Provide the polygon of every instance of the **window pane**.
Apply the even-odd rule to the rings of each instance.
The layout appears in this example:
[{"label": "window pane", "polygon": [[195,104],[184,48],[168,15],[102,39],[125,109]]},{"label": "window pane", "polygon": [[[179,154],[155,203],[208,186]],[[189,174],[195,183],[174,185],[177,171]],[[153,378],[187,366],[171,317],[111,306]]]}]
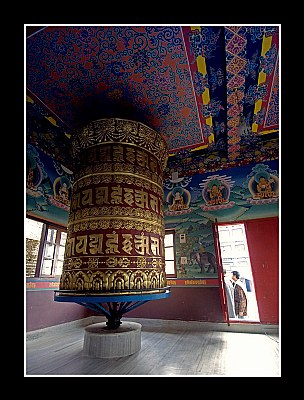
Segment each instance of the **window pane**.
[{"label": "window pane", "polygon": [[224,255],[231,253],[232,249],[231,250],[231,246],[227,245],[225,245],[221,247],[222,254],[226,254]]},{"label": "window pane", "polygon": [[167,232],[169,233],[165,233],[164,241],[165,249],[164,247],[165,265],[165,272],[167,275],[176,276],[175,265],[175,258],[174,237],[174,233],[175,232],[171,233]]},{"label": "window pane", "polygon": [[223,269],[226,269],[226,273],[228,274],[228,272],[232,271],[234,267],[234,263],[229,261],[224,261],[223,259]]},{"label": "window pane", "polygon": [[165,261],[165,270],[166,274],[175,274],[174,263],[174,261]]},{"label": "window pane", "polygon": [[168,247],[170,248],[165,248],[165,259],[168,260],[174,260],[174,248],[172,247]]},{"label": "window pane", "polygon": [[60,246],[59,249],[58,255],[58,259],[60,259],[60,260],[64,258],[65,247],[64,246]]},{"label": "window pane", "polygon": [[244,234],[242,229],[240,228],[236,228],[232,230],[233,241],[234,240],[239,240],[244,238]]},{"label": "window pane", "polygon": [[245,252],[245,245],[243,244],[236,244],[235,247],[236,252],[242,253]]},{"label": "window pane", "polygon": [[173,246],[173,234],[165,234],[164,243],[166,248],[168,246]]},{"label": "window pane", "polygon": [[26,277],[34,277],[35,273],[38,255],[40,242],[43,223],[39,222],[26,218],[25,225],[26,250]]},{"label": "window pane", "polygon": [[60,275],[62,274],[63,260],[58,260],[57,263],[55,274],[56,275]]},{"label": "window pane", "polygon": [[47,238],[47,242],[54,243],[55,243],[56,237],[56,230],[54,229],[48,229]]},{"label": "window pane", "polygon": [[61,246],[65,246],[67,235],[67,233],[65,232],[61,232],[60,244]]},{"label": "window pane", "polygon": [[51,244],[46,244],[45,249],[44,259],[45,258],[53,258],[55,247],[55,245]]},{"label": "window pane", "polygon": [[51,275],[52,271],[52,268],[53,260],[44,260],[42,268],[42,275]]},{"label": "window pane", "polygon": [[219,229],[219,235],[220,241],[225,242],[225,241],[229,241],[230,237],[230,232],[227,230],[220,230],[220,226]]}]

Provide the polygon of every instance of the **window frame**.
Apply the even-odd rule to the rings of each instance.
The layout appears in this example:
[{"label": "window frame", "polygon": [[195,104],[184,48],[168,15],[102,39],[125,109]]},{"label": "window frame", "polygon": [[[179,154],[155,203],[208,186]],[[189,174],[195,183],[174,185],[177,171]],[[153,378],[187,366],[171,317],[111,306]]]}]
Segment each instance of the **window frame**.
[{"label": "window frame", "polygon": [[[58,260],[61,238],[62,231],[63,232],[67,233],[67,228],[62,226],[51,223],[38,219],[33,218],[26,216],[27,219],[35,220],[43,224],[42,228],[40,241],[37,259],[35,273],[34,278],[59,278],[61,274],[55,274]],[[44,260],[51,258],[47,257],[44,257],[46,249],[47,241],[47,235],[49,229],[53,229],[56,231],[55,235],[56,235],[54,244],[55,246],[52,261],[53,259],[52,265],[51,274],[43,274],[43,266]],[[31,277],[26,275],[26,279]]]},{"label": "window frame", "polygon": [[[57,275],[57,264],[59,260],[59,253],[61,238],[62,233],[67,231],[67,230],[61,227],[56,226],[52,224],[44,224],[46,228],[45,230],[45,234],[43,242],[43,248],[41,260],[39,266],[40,268],[39,273],[39,277],[45,278],[50,277],[60,277],[61,273]],[[43,268],[45,259],[46,260],[52,260],[52,265],[50,274],[43,273]],[[48,244],[50,244],[54,245],[53,257],[49,257],[45,256],[46,249]],[[49,229],[50,230],[54,230],[55,232],[55,239],[53,242],[49,242],[47,239]]]}]

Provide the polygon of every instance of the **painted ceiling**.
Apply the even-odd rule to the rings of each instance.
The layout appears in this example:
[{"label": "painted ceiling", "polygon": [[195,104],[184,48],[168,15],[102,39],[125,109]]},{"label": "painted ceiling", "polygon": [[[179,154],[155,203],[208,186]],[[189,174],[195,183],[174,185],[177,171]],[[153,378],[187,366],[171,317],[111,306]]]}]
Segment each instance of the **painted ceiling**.
[{"label": "painted ceiling", "polygon": [[[272,152],[270,157],[268,152],[266,158],[277,158],[279,131],[279,58],[280,29],[279,25],[249,26],[62,26],[26,26],[26,124],[27,142],[38,147],[68,168],[73,166],[70,144],[72,135],[78,127],[92,120],[109,117],[125,118],[139,121],[158,131],[166,140],[171,157],[175,157],[216,152],[230,162],[245,162],[248,155],[255,156],[257,147]],[[239,131],[239,125],[243,117],[249,130]]]}]

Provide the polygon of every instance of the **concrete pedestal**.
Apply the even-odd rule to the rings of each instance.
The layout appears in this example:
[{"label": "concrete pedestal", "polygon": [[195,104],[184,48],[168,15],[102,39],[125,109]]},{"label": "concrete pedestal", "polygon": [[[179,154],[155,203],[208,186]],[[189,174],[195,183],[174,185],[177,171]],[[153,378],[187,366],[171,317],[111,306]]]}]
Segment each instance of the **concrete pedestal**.
[{"label": "concrete pedestal", "polygon": [[103,322],[90,325],[85,328],[83,350],[83,354],[90,357],[99,358],[111,358],[128,356],[140,350],[141,346],[141,331],[142,325],[134,322],[123,322],[118,329],[108,329],[107,324]]}]

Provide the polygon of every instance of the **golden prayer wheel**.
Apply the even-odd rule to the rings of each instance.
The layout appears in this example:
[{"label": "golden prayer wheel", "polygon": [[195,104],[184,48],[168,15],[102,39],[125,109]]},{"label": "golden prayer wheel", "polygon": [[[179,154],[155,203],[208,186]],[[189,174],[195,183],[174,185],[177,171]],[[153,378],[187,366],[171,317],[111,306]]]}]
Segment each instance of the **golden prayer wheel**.
[{"label": "golden prayer wheel", "polygon": [[77,131],[72,139],[72,151],[75,162],[74,169],[74,179],[63,268],[58,291],[71,296],[81,294],[109,296],[120,294],[157,293],[166,291],[166,284],[164,250],[164,217],[163,208],[164,196],[162,175],[167,162],[168,154],[166,142],[156,131],[141,123],[131,120],[112,118],[92,121]]}]

